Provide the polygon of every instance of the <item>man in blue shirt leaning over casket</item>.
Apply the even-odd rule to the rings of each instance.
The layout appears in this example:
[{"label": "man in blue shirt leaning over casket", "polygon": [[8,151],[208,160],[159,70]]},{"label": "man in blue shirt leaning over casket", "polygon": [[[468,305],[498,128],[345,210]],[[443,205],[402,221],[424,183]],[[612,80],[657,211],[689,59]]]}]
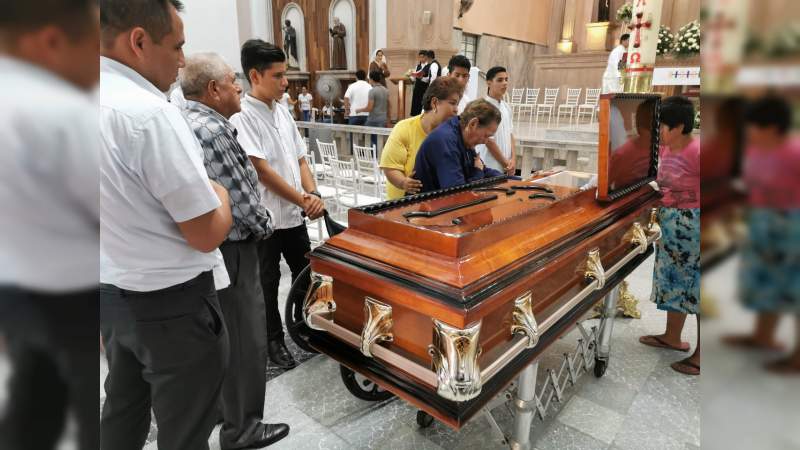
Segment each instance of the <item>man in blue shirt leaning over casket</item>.
[{"label": "man in blue shirt leaning over casket", "polygon": [[479,99],[468,104],[463,113],[444,122],[431,133],[422,144],[416,158],[415,169],[416,176],[422,183],[421,193],[461,185],[481,179],[503,175],[499,171],[486,167],[474,149],[476,145],[485,143],[496,131],[501,120],[499,109],[483,99]]}]

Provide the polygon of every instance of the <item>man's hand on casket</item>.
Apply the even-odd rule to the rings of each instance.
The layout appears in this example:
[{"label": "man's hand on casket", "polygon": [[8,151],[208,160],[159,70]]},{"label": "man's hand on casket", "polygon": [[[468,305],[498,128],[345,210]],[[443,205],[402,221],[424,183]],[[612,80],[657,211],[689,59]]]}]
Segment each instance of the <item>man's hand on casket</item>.
[{"label": "man's hand on casket", "polygon": [[303,208],[306,214],[309,219],[314,220],[322,216],[324,212],[324,204],[322,200],[315,195],[304,193],[303,196]]}]

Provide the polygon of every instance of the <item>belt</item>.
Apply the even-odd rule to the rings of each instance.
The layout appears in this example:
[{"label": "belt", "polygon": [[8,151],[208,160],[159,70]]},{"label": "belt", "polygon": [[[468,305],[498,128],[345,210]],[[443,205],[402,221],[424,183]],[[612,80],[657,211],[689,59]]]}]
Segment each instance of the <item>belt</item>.
[{"label": "belt", "polygon": [[120,288],[114,285],[100,283],[100,289],[109,292],[117,293],[122,296],[140,296],[155,295],[186,290],[194,287],[202,283],[210,283],[212,287],[214,284],[214,280],[212,271],[207,271],[201,273],[194,278],[182,283],[157,290],[151,291],[134,291]]}]

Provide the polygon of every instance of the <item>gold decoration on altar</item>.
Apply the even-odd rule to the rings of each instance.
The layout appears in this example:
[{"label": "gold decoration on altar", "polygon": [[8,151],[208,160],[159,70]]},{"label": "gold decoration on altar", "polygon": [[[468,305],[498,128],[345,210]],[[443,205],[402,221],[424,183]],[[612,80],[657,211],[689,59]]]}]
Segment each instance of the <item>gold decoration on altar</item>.
[{"label": "gold decoration on altar", "polygon": [[[639,319],[641,318],[641,313],[638,308],[638,299],[630,292],[628,282],[623,280],[619,285],[619,297],[617,303],[617,315],[621,314],[624,317]],[[598,302],[594,307],[592,311],[593,313],[591,317],[594,318],[602,317],[604,305],[604,302]]]}]

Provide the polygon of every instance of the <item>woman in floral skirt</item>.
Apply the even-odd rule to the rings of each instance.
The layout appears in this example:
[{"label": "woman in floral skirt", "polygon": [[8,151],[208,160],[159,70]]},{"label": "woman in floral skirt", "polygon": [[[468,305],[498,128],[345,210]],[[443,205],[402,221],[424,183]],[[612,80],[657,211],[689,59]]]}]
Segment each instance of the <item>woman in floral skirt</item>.
[{"label": "woman in floral skirt", "polygon": [[[661,117],[659,163],[657,182],[663,196],[657,217],[663,234],[657,244],[651,298],[659,309],[667,312],[666,330],[663,334],[642,336],[639,341],[646,345],[686,352],[690,351],[690,343],[682,341],[681,336],[687,315],[697,315],[700,301],[700,141],[691,135],[694,125],[695,110],[692,102],[683,96],[666,98],[661,105]],[[675,371],[690,375],[700,375],[699,323],[697,345],[693,355],[670,365]]]}]

